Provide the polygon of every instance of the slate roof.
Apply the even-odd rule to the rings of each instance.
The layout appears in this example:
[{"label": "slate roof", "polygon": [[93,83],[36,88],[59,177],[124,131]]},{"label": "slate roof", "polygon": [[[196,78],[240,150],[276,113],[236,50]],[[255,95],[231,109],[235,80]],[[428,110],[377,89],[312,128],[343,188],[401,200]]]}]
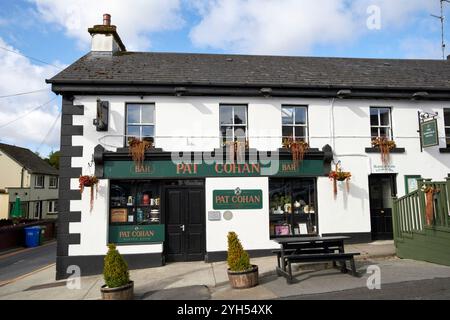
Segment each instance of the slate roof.
[{"label": "slate roof", "polygon": [[254,86],[316,88],[354,88],[373,89],[450,90],[450,61],[436,60],[414,60],[382,59],[301,57],[206,54],[135,52],[119,52],[113,55],[94,53],[87,54],[48,81],[52,83],[103,83],[163,85],[176,85]]},{"label": "slate roof", "polygon": [[28,149],[6,144],[0,143],[0,150],[2,151],[12,158],[29,171],[33,173],[45,174],[54,175],[58,175],[59,171],[55,168],[51,166],[41,158],[33,152]]}]

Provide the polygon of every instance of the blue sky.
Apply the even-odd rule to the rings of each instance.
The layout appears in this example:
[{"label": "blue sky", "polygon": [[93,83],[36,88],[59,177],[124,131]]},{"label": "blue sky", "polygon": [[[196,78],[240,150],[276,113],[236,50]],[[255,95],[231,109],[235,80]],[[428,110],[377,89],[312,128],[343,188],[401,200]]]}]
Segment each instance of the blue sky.
[{"label": "blue sky", "polygon": [[[210,0],[130,0],[126,1],[110,0],[1,0],[0,5],[0,47],[43,60],[62,68],[71,63],[89,51],[89,35],[86,29],[94,24],[100,24],[104,12],[112,13],[112,22],[116,25],[124,43],[130,50],[224,53],[329,56],[384,58],[422,58],[441,59],[439,19],[431,18],[430,13],[439,14],[439,0]],[[0,141],[28,147],[46,156],[50,150],[57,150],[59,142],[59,122],[60,98],[33,112],[29,111],[55,96],[48,91],[18,97],[0,98]],[[58,69],[7,51],[0,49],[0,96],[49,88],[43,81],[56,73]],[[371,29],[367,27],[367,20],[378,23],[380,28]],[[447,24],[445,28],[449,40],[450,30]],[[450,3],[444,13],[450,14]],[[3,126],[12,121],[11,125]]]}]

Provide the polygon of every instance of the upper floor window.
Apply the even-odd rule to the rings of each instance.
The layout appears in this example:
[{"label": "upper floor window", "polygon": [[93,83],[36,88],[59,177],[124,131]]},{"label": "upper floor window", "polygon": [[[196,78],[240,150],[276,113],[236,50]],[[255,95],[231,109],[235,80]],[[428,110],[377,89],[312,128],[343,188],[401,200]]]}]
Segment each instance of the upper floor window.
[{"label": "upper floor window", "polygon": [[221,139],[224,146],[226,141],[231,141],[242,140],[246,140],[247,136],[247,127],[248,123],[247,110],[247,105],[220,105],[219,109],[220,111],[220,125]]},{"label": "upper floor window", "polygon": [[45,176],[43,175],[36,175],[35,178],[35,185],[33,185],[37,188],[44,188],[44,186]]},{"label": "upper floor window", "polygon": [[50,176],[49,181],[49,188],[57,188],[58,186],[58,177],[52,176]]},{"label": "upper floor window", "polygon": [[155,104],[126,104],[126,127],[127,145],[129,140],[133,137],[148,141],[154,143],[155,116]]},{"label": "upper floor window", "polygon": [[450,148],[450,108],[444,108],[444,118],[445,132],[446,142],[447,148]]},{"label": "upper floor window", "polygon": [[283,140],[287,138],[291,138],[298,141],[299,140],[307,142],[308,138],[308,131],[307,110],[307,106],[282,106],[282,132]]},{"label": "upper floor window", "polygon": [[371,135],[372,138],[381,137],[385,137],[391,140],[392,136],[391,115],[391,109],[388,107],[371,107],[370,110]]}]

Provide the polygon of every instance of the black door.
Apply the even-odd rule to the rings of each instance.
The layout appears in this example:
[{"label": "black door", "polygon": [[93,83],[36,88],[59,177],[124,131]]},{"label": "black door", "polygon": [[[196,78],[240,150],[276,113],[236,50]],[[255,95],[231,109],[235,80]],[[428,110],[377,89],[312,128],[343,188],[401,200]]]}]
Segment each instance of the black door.
[{"label": "black door", "polygon": [[206,239],[205,234],[205,209],[204,188],[192,187],[166,187],[165,192],[165,210],[166,240],[165,245],[166,261],[199,261],[204,260]]},{"label": "black door", "polygon": [[393,239],[392,214],[392,197],[396,195],[396,175],[394,174],[390,175],[374,174],[369,176],[369,192],[370,202],[372,240],[380,240]]}]

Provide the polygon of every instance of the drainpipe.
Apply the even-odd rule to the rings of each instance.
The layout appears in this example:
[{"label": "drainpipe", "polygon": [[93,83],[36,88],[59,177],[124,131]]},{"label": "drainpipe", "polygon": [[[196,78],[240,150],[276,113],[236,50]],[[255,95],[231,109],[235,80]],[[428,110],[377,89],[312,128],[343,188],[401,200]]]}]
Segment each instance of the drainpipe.
[{"label": "drainpipe", "polygon": [[24,186],[24,180],[23,182],[24,178],[24,175],[25,167],[22,167],[21,172],[21,179],[20,188],[23,188]]}]

